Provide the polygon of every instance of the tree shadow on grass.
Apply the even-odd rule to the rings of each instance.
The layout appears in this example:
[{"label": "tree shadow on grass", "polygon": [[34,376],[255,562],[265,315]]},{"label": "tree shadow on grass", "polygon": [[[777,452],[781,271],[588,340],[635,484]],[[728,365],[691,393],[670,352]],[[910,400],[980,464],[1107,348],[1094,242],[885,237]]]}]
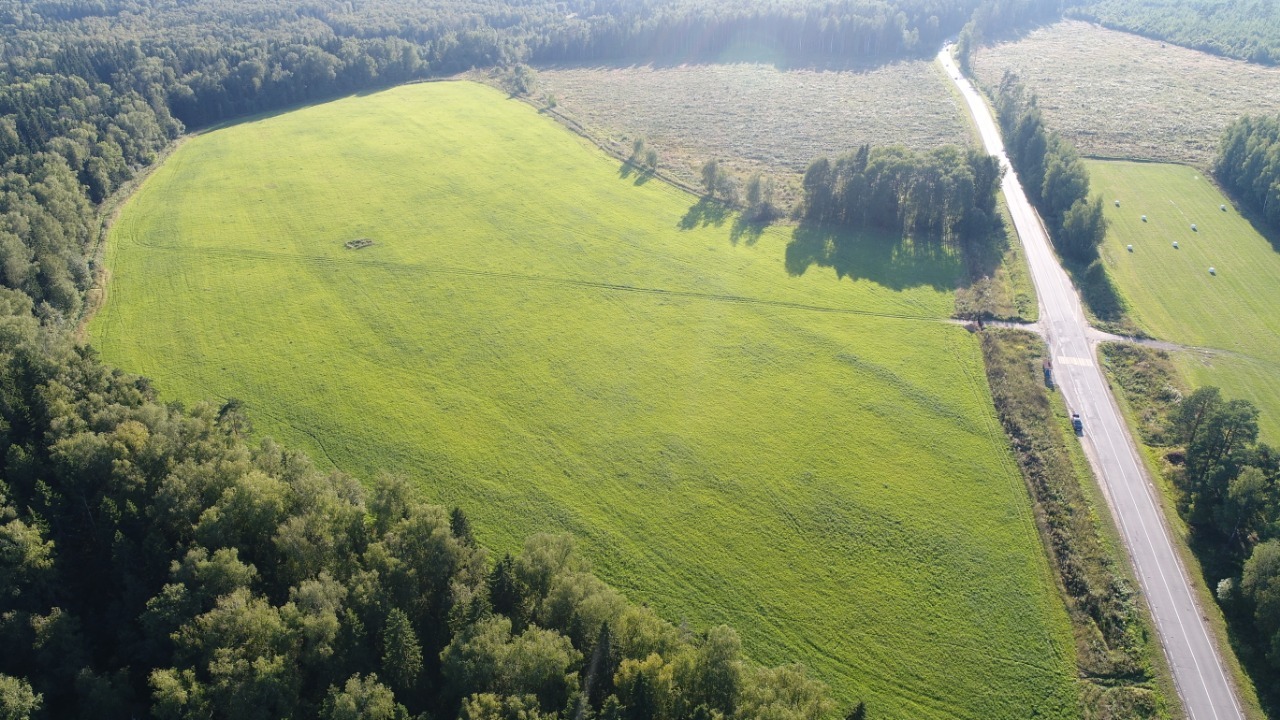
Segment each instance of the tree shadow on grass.
[{"label": "tree shadow on grass", "polygon": [[949,249],[940,242],[907,239],[892,233],[805,223],[796,228],[785,250],[784,262],[788,275],[801,276],[812,266],[832,268],[840,279],[867,280],[894,290],[925,286],[941,291],[953,291],[961,277],[963,267],[959,253]]},{"label": "tree shadow on grass", "polygon": [[640,186],[646,184],[654,177],[655,173],[652,168],[642,167],[638,166],[630,161],[623,161],[619,169],[619,178],[626,179],[634,176],[633,185]]},{"label": "tree shadow on grass", "polygon": [[735,246],[742,242],[749,247],[757,243],[768,223],[760,221],[751,221],[739,214],[730,228],[730,242]]},{"label": "tree shadow on grass", "polygon": [[690,230],[700,227],[710,226],[721,227],[729,216],[730,212],[729,208],[723,204],[704,197],[692,206],[688,210],[678,223],[678,227],[683,230]]},{"label": "tree shadow on grass", "polygon": [[1074,258],[1060,254],[1062,263],[1078,290],[1083,303],[1098,322],[1100,329],[1122,335],[1141,337],[1147,336],[1128,315],[1127,303],[1107,271],[1101,258],[1095,253],[1091,258]]}]

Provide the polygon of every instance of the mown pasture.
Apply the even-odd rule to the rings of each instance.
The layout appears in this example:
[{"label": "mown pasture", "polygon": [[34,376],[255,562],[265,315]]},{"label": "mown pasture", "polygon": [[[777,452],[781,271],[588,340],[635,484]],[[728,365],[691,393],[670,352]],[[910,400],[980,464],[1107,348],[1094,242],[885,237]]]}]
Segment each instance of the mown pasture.
[{"label": "mown pasture", "polygon": [[408,475],[434,501],[464,507],[485,544],[504,552],[535,531],[572,531],[603,577],[678,622],[733,624],[755,660],[803,661],[848,704],[863,698],[880,718],[1077,717],[1071,629],[1033,523],[1027,495],[992,409],[977,340],[947,321],[961,264],[947,253],[869,248],[838,269],[806,262],[786,248],[822,241],[789,229],[754,232],[670,186],[632,173],[530,107],[475,83],[409,85],[229,127],[192,138],[150,177],[122,212],[108,239],[111,280],[105,304],[89,326],[93,343],[114,365],[151,376],[172,400],[242,397],[261,435],[275,436],[362,478],[386,470]]},{"label": "mown pasture", "polygon": [[1047,127],[1064,135],[1083,153],[1109,157],[1151,159],[1207,166],[1216,152],[1221,133],[1242,114],[1274,114],[1280,111],[1280,68],[1248,64],[1077,21],[1066,21],[1032,31],[1020,39],[979,48],[973,65],[982,84],[995,87],[1006,71],[1015,72],[1038,97]]},{"label": "mown pasture", "polygon": [[698,184],[700,166],[713,156],[729,162],[741,176],[754,172],[777,175],[789,190],[793,184],[783,178],[800,175],[814,158],[840,156],[864,144],[902,144],[918,151],[971,142],[962,111],[941,69],[934,62],[918,60],[845,70],[787,69],[756,63],[605,67],[550,67],[537,70],[541,89],[557,97],[559,110],[569,114],[597,136],[627,152],[634,137],[643,137],[660,152],[665,168],[687,182]]},{"label": "mown pasture", "polygon": [[1274,299],[1280,291],[1280,252],[1239,213],[1213,183],[1198,170],[1181,165],[1088,160],[1092,189],[1102,193],[1110,227],[1101,253],[1109,271],[1127,301],[1132,318],[1145,331],[1158,338],[1201,349],[1174,353],[1175,363],[1191,386],[1216,385],[1229,397],[1248,398],[1257,404],[1262,414],[1262,435],[1269,442],[1280,442],[1280,313],[1275,312]]}]

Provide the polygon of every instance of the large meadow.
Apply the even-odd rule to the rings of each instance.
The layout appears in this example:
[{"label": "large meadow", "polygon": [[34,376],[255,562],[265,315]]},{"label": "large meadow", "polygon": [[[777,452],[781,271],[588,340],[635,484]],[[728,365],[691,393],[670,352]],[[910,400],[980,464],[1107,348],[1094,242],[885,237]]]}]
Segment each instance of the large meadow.
[{"label": "large meadow", "polygon": [[1152,159],[1207,166],[1217,150],[1219,138],[1228,125],[1242,114],[1274,114],[1280,111],[1280,68],[1260,66],[1216,56],[1077,21],[1065,21],[1031,31],[1021,38],[979,49],[973,65],[980,81],[991,88],[997,85],[1006,71],[1015,72],[1038,97],[1048,127],[1064,135],[1084,153],[1108,157]]},{"label": "large meadow", "polygon": [[571,531],[602,575],[633,597],[696,629],[729,621],[760,662],[803,661],[847,703],[864,698],[877,717],[952,718],[1077,717],[1071,630],[1033,523],[1026,492],[993,412],[976,338],[949,322],[961,263],[947,253],[869,249],[853,273],[786,261],[793,230],[752,232],[668,185],[630,172],[530,107],[479,84],[433,82],[352,98],[214,131],[191,139],[150,178],[124,209],[108,239],[112,284],[89,333],[107,361],[153,378],[171,400],[245,398],[258,433],[287,441],[361,478],[386,470],[408,476],[431,500],[464,507],[483,542],[501,553],[537,531]]},{"label": "large meadow", "polygon": [[1274,302],[1280,291],[1280,251],[1261,235],[1201,171],[1182,165],[1102,161],[1088,162],[1092,187],[1103,195],[1110,228],[1103,249],[1103,259],[1126,300],[1133,320],[1147,333],[1188,347],[1172,354],[1177,366],[1191,386],[1216,385],[1228,396],[1251,399],[1260,409],[1263,439],[1280,444],[1280,317]]}]

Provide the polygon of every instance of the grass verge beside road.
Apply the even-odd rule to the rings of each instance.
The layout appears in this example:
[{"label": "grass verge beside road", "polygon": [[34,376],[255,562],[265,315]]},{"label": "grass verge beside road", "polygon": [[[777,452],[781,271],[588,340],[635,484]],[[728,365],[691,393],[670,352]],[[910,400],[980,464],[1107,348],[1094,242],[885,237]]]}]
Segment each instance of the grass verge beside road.
[{"label": "grass verge beside road", "polygon": [[965,257],[968,280],[957,291],[955,317],[1032,323],[1038,321],[1039,311],[1038,302],[1023,248],[1013,230],[1013,224],[1002,194],[998,197],[997,206],[1000,223],[993,231],[1001,236],[1001,242],[980,245],[981,250],[999,252],[999,257]]},{"label": "grass verge beside road", "polygon": [[1111,526],[1102,518],[1087,489],[1093,481],[1086,465],[1074,459],[1067,443],[1074,443],[1062,404],[1046,387],[1041,365],[1047,351],[1041,338],[1029,332],[1008,329],[988,329],[981,333],[983,353],[995,406],[1035,505],[1037,525],[1052,558],[1073,623],[1082,696],[1092,718],[1160,717],[1169,714],[1154,669],[1157,649],[1147,640],[1151,635],[1130,578],[1126,576],[1117,543],[1107,536]]}]

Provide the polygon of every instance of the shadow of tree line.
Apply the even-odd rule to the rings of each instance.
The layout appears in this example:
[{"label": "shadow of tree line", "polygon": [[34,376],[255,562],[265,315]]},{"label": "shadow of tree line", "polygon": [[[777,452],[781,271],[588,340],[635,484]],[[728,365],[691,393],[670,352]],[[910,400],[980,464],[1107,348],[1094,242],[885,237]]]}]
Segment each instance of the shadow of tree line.
[{"label": "shadow of tree line", "polygon": [[[967,286],[971,277],[982,277],[993,273],[1001,261],[1003,245],[970,258],[936,238],[913,238],[890,232],[850,228],[802,220],[793,230],[784,251],[784,266],[788,275],[795,277],[802,276],[813,266],[833,269],[839,279],[867,280],[895,290],[926,286],[943,292]],[[690,207],[678,223],[678,228],[685,231],[703,227],[729,227],[729,239],[732,245],[755,246],[770,222],[751,222],[726,204],[703,197]],[[1003,225],[994,228],[993,233],[1003,237]]]},{"label": "shadow of tree line", "polygon": [[652,179],[656,173],[653,167],[642,166],[635,163],[630,160],[624,160],[619,169],[619,178],[624,179],[635,177],[633,184],[639,186],[644,185]]},{"label": "shadow of tree line", "polygon": [[700,227],[722,227],[732,217],[729,230],[730,243],[736,246],[740,243],[751,246],[757,242],[770,223],[750,220],[723,203],[704,197],[689,208],[677,225],[682,230],[690,230]]},{"label": "shadow of tree line", "polygon": [[803,222],[793,230],[791,239],[784,250],[784,263],[787,273],[792,276],[802,276],[813,266],[833,269],[838,279],[866,280],[894,290],[925,286],[942,291],[953,291],[965,276],[959,253],[943,244],[926,238],[910,238],[893,233]]}]

